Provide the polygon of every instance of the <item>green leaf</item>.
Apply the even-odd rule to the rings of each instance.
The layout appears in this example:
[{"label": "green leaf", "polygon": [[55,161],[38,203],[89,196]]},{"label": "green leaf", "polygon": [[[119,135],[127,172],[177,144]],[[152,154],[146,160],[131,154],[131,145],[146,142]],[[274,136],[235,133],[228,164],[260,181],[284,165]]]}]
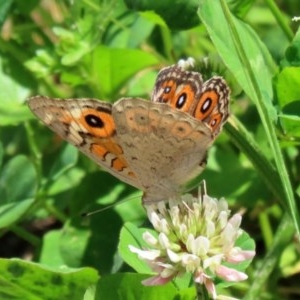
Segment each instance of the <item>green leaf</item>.
[{"label": "green leaf", "polygon": [[[300,101],[300,67],[286,67],[278,74],[276,82],[276,88],[278,100],[279,103],[281,108],[283,109],[286,105],[295,101]],[[298,111],[298,115],[300,115],[300,111]],[[297,111],[295,111],[296,115]]]},{"label": "green leaf", "polygon": [[56,181],[63,174],[75,165],[78,159],[78,152],[77,148],[70,144],[66,144],[66,145],[61,152],[60,152],[51,169],[48,176],[52,181]]},{"label": "green leaf", "polygon": [[96,285],[91,285],[93,286],[89,286],[84,295],[84,296],[83,300],[95,300],[96,298]]},{"label": "green leaf", "polygon": [[27,107],[23,105],[19,104],[11,104],[7,106],[1,105],[0,103],[0,126],[14,125],[27,121],[32,118],[32,115]]},{"label": "green leaf", "polygon": [[34,202],[34,197],[37,187],[36,171],[31,162],[24,156],[18,155],[6,163],[2,169],[0,175],[0,228],[6,227],[18,221],[21,217]]},{"label": "green leaf", "polygon": [[[11,58],[10,59],[6,58],[0,56],[0,80],[1,84],[0,97],[0,125],[4,126],[9,125],[15,125],[30,119],[32,116],[27,106],[24,105],[24,102],[33,87],[31,74],[16,60]],[[10,74],[7,73],[3,66],[4,64],[8,65],[10,70]]]},{"label": "green leaf", "polygon": [[300,65],[300,29],[299,27],[290,46],[286,49],[285,56],[285,57],[282,62],[281,61],[282,66],[295,66],[299,67]]},{"label": "green leaf", "polygon": [[12,5],[14,1],[15,0],[5,0],[3,1],[4,0],[0,1],[0,26],[2,27],[3,24],[6,19]]},{"label": "green leaf", "polygon": [[276,79],[276,89],[278,101],[279,104],[283,113],[281,116],[282,120],[282,124],[285,131],[286,131],[286,135],[294,137],[300,137],[300,81],[300,67],[285,67],[278,75]]},{"label": "green leaf", "polygon": [[233,16],[230,12],[224,0],[218,1],[201,0],[199,14],[223,60],[250,99],[252,99],[255,104],[260,116],[268,142],[270,146],[276,169],[280,177],[284,194],[284,199],[288,204],[298,234],[300,234],[300,222],[295,201],[294,194],[278,141],[275,129],[276,111],[272,104],[273,93],[272,90],[272,78],[275,72],[275,68],[270,55],[264,45],[253,30],[247,25]]},{"label": "green leaf", "polygon": [[90,71],[90,74],[86,76],[89,78],[91,86],[94,88],[96,97],[106,98],[117,93],[118,90],[134,75],[139,71],[147,67],[153,66],[159,62],[157,58],[151,54],[140,50],[132,49],[121,49],[109,48],[102,46],[98,46],[93,52],[85,57],[85,63]]},{"label": "green leaf", "polygon": [[55,57],[52,52],[51,54],[52,48],[51,50],[47,49],[39,49],[41,50],[36,50],[35,55],[35,56],[27,60],[24,64],[28,70],[35,74],[37,78],[44,78],[50,74],[54,72],[55,65],[57,64],[57,57]]},{"label": "green leaf", "polygon": [[[161,286],[143,286],[141,282],[149,277],[140,274],[124,273],[121,274],[117,274],[106,276],[101,278],[97,286],[97,290],[96,297],[97,300],[108,299],[140,300],[159,299],[177,299],[178,293],[175,287],[171,283]],[[184,298],[184,296],[179,299],[194,299],[192,298]]]},{"label": "green leaf", "polygon": [[117,270],[120,266],[120,262],[116,259],[118,237],[122,224],[121,218],[112,209],[100,211],[98,215],[94,215],[90,217],[83,217],[78,214],[78,216],[65,225],[60,238],[59,245],[61,256],[67,265],[74,267],[78,267],[82,265],[86,265],[93,266],[99,270],[103,274],[109,273],[113,270]]},{"label": "green leaf", "polygon": [[13,203],[5,204],[0,206],[0,228],[4,228],[18,222],[19,218],[21,218],[23,215],[34,202],[34,199],[29,199],[27,200],[23,200],[17,203]]},{"label": "green leaf", "polygon": [[52,267],[58,267],[64,265],[65,263],[61,255],[59,245],[62,233],[62,230],[52,230],[44,235],[43,237],[42,248],[41,250],[39,262],[42,264]]},{"label": "green leaf", "polygon": [[167,0],[163,1],[155,0],[145,0],[141,1],[131,0],[125,0],[126,5],[130,9],[144,11],[154,11],[163,18],[169,27],[173,30],[183,30],[191,28],[200,24],[199,19],[197,15],[198,1],[196,0]]},{"label": "green leaf", "polygon": [[0,204],[12,203],[19,202],[25,199],[33,198],[35,194],[37,188],[36,177],[36,172],[34,167],[32,163],[26,157],[22,155],[18,155],[13,158],[6,163],[3,168],[0,174]]},{"label": "green leaf", "polygon": [[[254,96],[256,93],[248,73],[247,66],[245,65],[240,57],[241,54],[237,51],[235,41],[232,37],[231,28],[223,12],[222,7],[218,1],[200,0],[199,16],[205,25],[221,57],[238,82],[250,99],[256,101]],[[264,96],[264,101],[271,111],[273,110],[272,101],[273,96],[272,83],[272,78],[276,70],[270,54],[265,46],[251,27],[245,23],[231,15],[234,25],[242,44],[248,61],[251,66],[256,82],[259,82],[260,93]]]},{"label": "green leaf", "polygon": [[142,44],[146,37],[150,35],[155,25],[147,18],[145,18],[145,15],[143,15],[136,19],[129,32],[128,43],[128,48],[133,48],[137,47],[141,44]]},{"label": "green leaf", "polygon": [[140,15],[144,18],[152,23],[163,27],[167,27],[167,25],[163,19],[157,14],[153,11],[146,11],[144,12],[140,12]]},{"label": "green leaf", "polygon": [[41,265],[17,259],[0,259],[0,283],[0,295],[1,299],[41,300],[54,299],[76,299],[81,300],[87,288],[91,285],[96,283],[98,279],[97,271],[91,268],[73,269],[64,268],[52,270]]},{"label": "green leaf", "polygon": [[39,0],[28,0],[25,2],[22,0],[15,0],[15,4],[17,5],[19,11],[25,14],[29,14],[32,9],[39,3]]}]

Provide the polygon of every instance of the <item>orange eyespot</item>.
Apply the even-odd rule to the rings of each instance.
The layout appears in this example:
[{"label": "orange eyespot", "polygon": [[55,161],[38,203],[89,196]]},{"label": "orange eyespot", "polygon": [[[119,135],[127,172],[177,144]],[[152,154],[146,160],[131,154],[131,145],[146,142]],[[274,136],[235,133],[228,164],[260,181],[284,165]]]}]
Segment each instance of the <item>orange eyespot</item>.
[{"label": "orange eyespot", "polygon": [[195,95],[194,91],[190,85],[179,85],[176,89],[175,93],[170,103],[172,107],[180,110],[185,112],[189,111],[190,107],[192,106],[195,99]]},{"label": "orange eyespot", "polygon": [[106,112],[99,111],[92,109],[86,109],[82,111],[82,116],[76,120],[82,126],[92,135],[96,137],[98,137],[105,138],[113,135],[115,131],[115,124],[111,114],[110,114]]},{"label": "orange eyespot", "polygon": [[215,132],[216,127],[217,128],[218,128],[222,120],[222,115],[221,113],[217,113],[213,115],[212,115],[208,124]]},{"label": "orange eyespot", "polygon": [[159,96],[158,101],[160,102],[167,103],[171,103],[172,99],[173,99],[176,88],[176,84],[173,80],[169,80],[164,82],[163,82],[160,88],[162,91],[160,95]]},{"label": "orange eyespot", "polygon": [[194,113],[194,117],[200,120],[203,120],[207,118],[218,104],[219,96],[213,89],[202,94],[199,101],[197,105]]}]

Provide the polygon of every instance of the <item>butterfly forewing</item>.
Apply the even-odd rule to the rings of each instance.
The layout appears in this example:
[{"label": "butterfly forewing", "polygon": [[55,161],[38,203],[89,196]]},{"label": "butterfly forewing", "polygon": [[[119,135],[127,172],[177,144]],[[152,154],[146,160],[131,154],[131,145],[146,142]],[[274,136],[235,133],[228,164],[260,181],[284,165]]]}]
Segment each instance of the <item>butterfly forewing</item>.
[{"label": "butterfly forewing", "polygon": [[136,183],[133,173],[127,164],[123,156],[123,151],[116,139],[116,134],[115,123],[112,117],[112,104],[94,99],[64,99],[66,100],[45,97],[41,96],[37,96],[29,99],[28,104],[33,113],[55,132],[64,139],[74,145],[82,152],[119,179],[138,188],[141,188]]}]

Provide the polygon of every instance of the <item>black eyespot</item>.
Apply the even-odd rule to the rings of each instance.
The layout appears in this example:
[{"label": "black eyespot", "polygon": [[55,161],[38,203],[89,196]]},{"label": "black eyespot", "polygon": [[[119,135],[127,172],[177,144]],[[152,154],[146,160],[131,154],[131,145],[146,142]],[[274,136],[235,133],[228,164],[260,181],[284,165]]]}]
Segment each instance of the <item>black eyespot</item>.
[{"label": "black eyespot", "polygon": [[181,109],[184,105],[186,101],[187,97],[187,94],[186,93],[182,93],[179,97],[176,103],[176,108]]},{"label": "black eyespot", "polygon": [[85,116],[85,119],[88,125],[92,127],[102,128],[104,127],[104,123],[100,117],[99,119],[99,117],[92,114],[89,114]]},{"label": "black eyespot", "polygon": [[211,98],[207,98],[203,104],[200,108],[201,112],[203,113],[207,112],[210,107],[212,103],[212,99]]}]

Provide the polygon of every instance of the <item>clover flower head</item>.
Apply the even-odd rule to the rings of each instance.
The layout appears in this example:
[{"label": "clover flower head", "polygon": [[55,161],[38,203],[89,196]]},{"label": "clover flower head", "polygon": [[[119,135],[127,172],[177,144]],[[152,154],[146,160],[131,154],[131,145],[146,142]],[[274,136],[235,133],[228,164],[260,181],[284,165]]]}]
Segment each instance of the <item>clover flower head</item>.
[{"label": "clover flower head", "polygon": [[139,249],[133,246],[129,246],[130,250],[138,255],[140,259],[145,260],[157,275],[143,281],[143,285],[159,285],[164,284],[176,277],[189,271],[193,276],[194,282],[205,286],[205,287],[214,300],[217,296],[214,281],[216,277],[220,278],[226,281],[239,281],[247,279],[247,275],[228,266],[227,263],[234,264],[253,258],[256,252],[243,250],[239,247],[235,246],[235,242],[242,232],[240,228],[241,220],[241,215],[235,213],[231,218],[227,203],[224,199],[217,200],[199,192],[199,197],[194,197],[189,194],[181,196],[180,199],[171,199],[167,202],[161,202],[146,206],[148,217],[157,233],[157,237],[148,232],[144,233],[143,238],[150,247],[147,249]]}]

